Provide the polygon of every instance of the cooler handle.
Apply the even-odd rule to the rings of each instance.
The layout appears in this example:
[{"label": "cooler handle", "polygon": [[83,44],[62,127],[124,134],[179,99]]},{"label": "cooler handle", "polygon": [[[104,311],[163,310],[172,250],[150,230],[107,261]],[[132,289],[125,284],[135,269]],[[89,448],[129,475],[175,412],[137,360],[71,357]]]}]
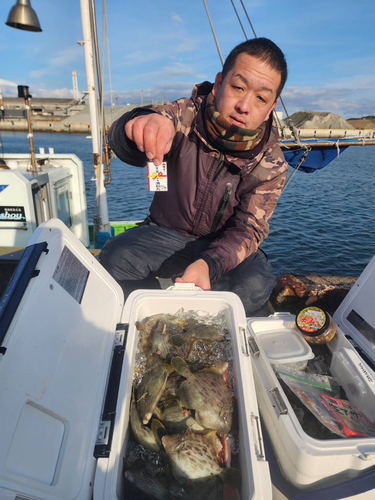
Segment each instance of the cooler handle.
[{"label": "cooler handle", "polygon": [[[2,344],[9,327],[29,283],[31,279],[38,275],[39,271],[35,270],[38,261],[42,252],[48,252],[47,247],[47,242],[41,242],[26,247],[15,271],[0,301],[0,346]],[[6,349],[0,347],[0,354],[4,354]]]},{"label": "cooler handle", "polygon": [[175,283],[174,285],[167,288],[167,290],[180,291],[202,291],[202,288],[201,288],[197,286],[193,283]]},{"label": "cooler handle", "polygon": [[258,448],[255,443],[255,452],[257,457],[260,458],[265,458],[265,454],[264,452],[262,435],[261,431],[260,426],[259,416],[255,415],[251,415],[252,420],[255,425],[256,435],[258,444]]}]

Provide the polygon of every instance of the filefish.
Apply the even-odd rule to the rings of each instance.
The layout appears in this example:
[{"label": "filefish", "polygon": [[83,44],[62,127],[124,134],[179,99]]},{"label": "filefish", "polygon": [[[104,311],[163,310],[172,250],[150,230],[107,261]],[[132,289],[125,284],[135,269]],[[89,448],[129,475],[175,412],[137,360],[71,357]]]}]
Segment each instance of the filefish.
[{"label": "filefish", "polygon": [[175,405],[167,408],[160,414],[160,419],[162,424],[166,429],[170,433],[177,433],[185,431],[187,429],[198,431],[202,431],[205,429],[200,425],[196,421],[192,416],[189,410],[183,408],[181,404],[177,401]]},{"label": "filefish", "polygon": [[179,322],[167,321],[163,319],[160,319],[151,334],[149,344],[151,352],[159,356],[163,359],[170,360],[172,357],[177,356],[187,357],[190,350],[190,346],[184,336],[184,331],[181,325],[184,322]]},{"label": "filefish", "polygon": [[154,452],[159,452],[161,449],[161,436],[167,433],[163,425],[157,419],[152,419],[151,424],[151,428],[147,427],[143,425],[138,412],[134,399],[131,404],[130,417],[130,422],[133,433],[137,441],[144,447]]},{"label": "filefish", "polygon": [[191,317],[184,323],[184,332],[170,335],[168,340],[169,344],[175,348],[182,349],[187,349],[187,351],[174,354],[188,359],[196,342],[212,345],[214,341],[219,341],[223,340],[225,333],[224,329],[220,325],[201,323]]},{"label": "filefish", "polygon": [[157,404],[165,388],[168,376],[172,369],[159,358],[154,356],[149,358],[146,367],[146,371],[137,389],[136,396],[137,394],[137,405],[143,424],[146,425],[152,417],[153,411]]},{"label": "filefish", "polygon": [[126,479],[135,485],[140,490],[153,498],[161,500],[167,500],[171,499],[168,486],[164,478],[159,476],[154,477],[149,474],[144,463],[140,460],[137,460],[124,474]]},{"label": "filefish", "polygon": [[167,435],[162,437],[162,444],[169,460],[174,477],[183,485],[187,480],[206,478],[216,475],[221,474],[223,470],[219,465],[214,444],[213,445],[212,436],[202,433],[196,433],[189,430],[182,434]]},{"label": "filefish", "polygon": [[231,395],[222,375],[216,368],[212,367],[206,368],[194,374],[190,370],[186,362],[182,358],[176,357],[171,360],[171,364],[175,371],[187,379],[181,384],[178,390],[178,395],[182,405],[186,408],[195,410],[195,420],[206,429],[211,429],[216,430],[220,433],[229,433],[231,428],[232,420],[233,403]]},{"label": "filefish", "polygon": [[222,340],[225,334],[225,331],[221,325],[216,324],[212,324],[202,323],[193,318],[189,318],[185,323],[184,328],[187,335],[191,335],[195,339],[204,341],[209,342],[218,341]]},{"label": "filefish", "polygon": [[206,490],[205,496],[207,493],[207,485],[214,486],[214,483],[207,481],[214,480],[214,476],[219,476],[224,483],[238,487],[241,482],[241,475],[239,470],[231,468],[222,468],[219,464],[217,456],[218,447],[220,444],[214,431],[207,433],[198,433],[188,430],[183,433],[163,436],[162,443],[170,464],[173,475],[180,484],[187,483],[198,492]]}]

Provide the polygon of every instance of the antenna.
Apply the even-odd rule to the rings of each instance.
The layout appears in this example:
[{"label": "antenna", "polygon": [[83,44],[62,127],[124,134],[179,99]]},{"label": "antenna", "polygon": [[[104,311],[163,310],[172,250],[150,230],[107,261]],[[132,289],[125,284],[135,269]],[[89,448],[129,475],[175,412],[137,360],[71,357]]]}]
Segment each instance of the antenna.
[{"label": "antenna", "polygon": [[72,73],[73,91],[73,95],[74,99],[79,101],[80,99],[80,93],[78,87],[78,83],[77,74],[75,70]]}]

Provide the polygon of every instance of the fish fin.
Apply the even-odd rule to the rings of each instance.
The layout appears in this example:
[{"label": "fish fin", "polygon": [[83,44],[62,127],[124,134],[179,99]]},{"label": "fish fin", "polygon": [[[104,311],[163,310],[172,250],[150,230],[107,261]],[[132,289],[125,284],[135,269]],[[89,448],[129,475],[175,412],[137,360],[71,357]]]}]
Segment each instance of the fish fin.
[{"label": "fish fin", "polygon": [[192,430],[198,432],[204,431],[204,429],[193,417],[189,416],[188,416],[185,423],[186,423],[186,427],[190,430]]},{"label": "fish fin", "polygon": [[233,468],[225,468],[221,474],[220,475],[221,478],[224,484],[228,484],[229,485],[233,488],[240,488],[241,486],[241,471],[237,469]]},{"label": "fish fin", "polygon": [[151,424],[151,429],[159,445],[161,445],[161,440],[163,436],[167,434],[166,428],[164,426],[160,421],[156,419],[152,419]]},{"label": "fish fin", "polygon": [[167,364],[166,367],[167,377],[174,371],[175,371],[174,367],[170,364]]},{"label": "fish fin", "polygon": [[186,362],[180,357],[175,357],[171,359],[171,364],[175,371],[186,378],[187,377],[191,374],[190,370]]},{"label": "fish fin", "polygon": [[136,403],[139,403],[142,399],[146,398],[147,394],[148,396],[148,391],[144,392],[146,393],[143,393],[141,397],[136,400]]},{"label": "fish fin", "polygon": [[200,369],[200,373],[202,372],[211,373],[219,376],[222,377],[222,373],[215,367],[214,366],[211,366],[204,368],[201,370]]},{"label": "fish fin", "polygon": [[187,337],[181,334],[174,334],[176,335],[172,335],[168,340],[168,341],[172,346],[176,347],[180,347],[184,346],[187,342]]},{"label": "fish fin", "polygon": [[188,359],[190,356],[196,341],[198,340],[194,338],[192,338],[191,341],[190,347],[186,357]]},{"label": "fish fin", "polygon": [[157,419],[161,419],[162,413],[161,409],[160,408],[156,406],[153,410],[153,415],[155,415]]}]

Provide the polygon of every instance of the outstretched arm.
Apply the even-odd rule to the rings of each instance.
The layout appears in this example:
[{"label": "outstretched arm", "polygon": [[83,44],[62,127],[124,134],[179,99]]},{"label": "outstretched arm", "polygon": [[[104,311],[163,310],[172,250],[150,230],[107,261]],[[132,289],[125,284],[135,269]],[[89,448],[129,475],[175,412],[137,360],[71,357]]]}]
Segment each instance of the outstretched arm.
[{"label": "outstretched arm", "polygon": [[145,152],[149,161],[153,161],[158,166],[163,160],[164,156],[170,151],[175,134],[175,129],[172,121],[164,116],[154,113],[146,115],[139,116],[127,122],[125,126],[125,132],[128,138],[135,143],[140,152]]}]

